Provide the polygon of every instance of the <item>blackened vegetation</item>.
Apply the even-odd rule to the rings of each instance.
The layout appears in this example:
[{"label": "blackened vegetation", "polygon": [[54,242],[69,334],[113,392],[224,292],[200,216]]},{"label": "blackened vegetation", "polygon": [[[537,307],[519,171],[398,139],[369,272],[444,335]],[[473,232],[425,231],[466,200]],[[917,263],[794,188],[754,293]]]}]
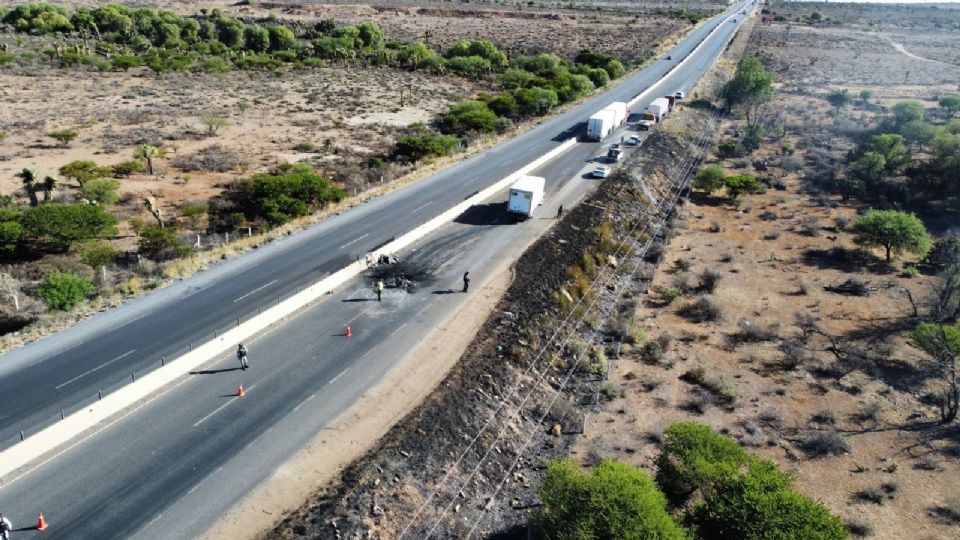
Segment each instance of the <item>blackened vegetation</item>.
[{"label": "blackened vegetation", "polygon": [[[514,281],[463,356],[439,388],[382,439],[376,449],[344,472],[341,483],[286,518],[267,538],[318,537],[366,538],[368,533],[395,538],[451,470],[451,479],[429,504],[407,534],[412,538],[423,538],[436,519],[435,537],[463,537],[487,506],[495,490],[532,432],[534,437],[493,503],[499,510],[486,513],[481,531],[488,533],[521,530],[538,504],[535,489],[545,459],[566,455],[573,435],[582,431],[583,411],[594,406],[601,378],[589,373],[576,373],[555,402],[553,396],[574,360],[570,350],[577,340],[587,363],[592,354],[615,356],[617,336],[624,332],[614,323],[589,344],[579,338],[592,334],[586,324],[566,348],[550,345],[540,359],[533,358],[555,332],[566,314],[557,303],[557,292],[570,281],[570,269],[578,267],[597,242],[601,225],[612,226],[621,239],[648,208],[633,177],[618,173],[603,183],[588,200],[570,211],[549,233],[534,244],[516,264]],[[600,304],[622,312],[624,298],[645,286],[627,278],[643,254],[635,250],[615,263],[624,266],[619,276],[597,286]],[[670,136],[655,133],[652,144],[683,151]],[[460,496],[456,494],[482,457],[484,464]],[[528,392],[533,392],[519,417],[510,416]],[[534,374],[546,370],[542,382],[526,373],[531,362],[535,362]],[[500,404],[504,405],[488,430],[481,430]],[[478,440],[458,465],[456,461],[479,432]],[[488,456],[500,427],[509,426]],[[650,278],[649,263],[639,274]],[[542,425],[535,424],[544,414],[548,421]],[[644,167],[663,166],[652,161]]]}]

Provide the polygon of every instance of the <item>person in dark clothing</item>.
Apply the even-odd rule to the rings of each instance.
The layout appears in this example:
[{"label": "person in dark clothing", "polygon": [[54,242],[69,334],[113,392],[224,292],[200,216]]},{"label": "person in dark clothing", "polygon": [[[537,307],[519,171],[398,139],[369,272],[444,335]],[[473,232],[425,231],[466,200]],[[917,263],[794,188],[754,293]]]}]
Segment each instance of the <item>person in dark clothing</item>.
[{"label": "person in dark clothing", "polygon": [[378,302],[381,301],[382,294],[385,288],[384,284],[382,280],[381,280],[379,281],[378,281],[375,288]]},{"label": "person in dark clothing", "polygon": [[564,210],[562,203],[558,208],[557,214],[556,218],[559,219],[561,218]]},{"label": "person in dark clothing", "polygon": [[462,292],[464,293],[468,292],[468,289],[470,280],[468,276],[469,272],[465,272],[463,276],[463,288]]}]

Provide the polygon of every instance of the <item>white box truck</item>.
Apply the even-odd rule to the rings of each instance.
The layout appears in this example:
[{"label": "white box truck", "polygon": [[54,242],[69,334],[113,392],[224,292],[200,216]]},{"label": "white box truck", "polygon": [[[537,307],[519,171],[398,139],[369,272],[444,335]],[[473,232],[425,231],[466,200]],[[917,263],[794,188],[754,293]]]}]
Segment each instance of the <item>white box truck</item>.
[{"label": "white box truck", "polygon": [[617,126],[621,125],[626,121],[629,116],[628,104],[624,102],[613,102],[603,110],[609,110],[614,112],[614,125]]},{"label": "white box truck", "polygon": [[604,109],[589,117],[587,125],[587,138],[591,140],[599,141],[606,137],[614,127],[615,113],[616,112]]},{"label": "white box truck", "polygon": [[653,100],[647,108],[647,111],[655,116],[658,123],[666,115],[669,110],[669,101],[665,98],[658,98]]},{"label": "white box truck", "polygon": [[510,187],[508,203],[508,212],[523,219],[532,217],[537,206],[543,201],[545,186],[545,179],[541,177],[529,176],[522,176]]}]

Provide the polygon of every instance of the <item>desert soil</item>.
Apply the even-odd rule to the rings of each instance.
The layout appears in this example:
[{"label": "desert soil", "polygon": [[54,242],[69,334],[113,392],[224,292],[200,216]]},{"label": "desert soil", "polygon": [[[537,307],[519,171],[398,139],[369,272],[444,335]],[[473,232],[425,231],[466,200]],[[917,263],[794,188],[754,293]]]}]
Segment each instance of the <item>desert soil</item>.
[{"label": "desert soil", "polygon": [[[955,47],[925,49],[915,45],[940,43],[960,11],[923,9],[795,4],[777,4],[773,11],[792,20],[819,9],[832,24],[810,26],[787,22],[755,27],[749,48],[774,70],[779,91],[772,104],[776,122],[785,127],[783,137],[771,137],[750,159],[765,159],[783,187],[733,203],[724,197],[694,196],[683,209],[681,222],[637,318],[650,339],[667,345],[662,357],[639,348],[612,365],[610,380],[618,392],[599,414],[589,415],[584,435],[572,453],[583,465],[603,457],[619,458],[651,472],[662,430],[674,420],[693,420],[706,423],[797,476],[795,486],[874,538],[950,539],[960,536],[960,525],[944,518],[943,509],[960,501],[960,452],[955,425],[940,426],[936,410],[918,399],[932,381],[929,362],[903,339],[912,309],[906,291],[921,299],[930,277],[905,277],[899,270],[917,261],[903,260],[888,265],[872,256],[857,256],[850,235],[838,230],[838,224],[856,217],[859,206],[814,192],[799,173],[829,154],[839,158],[854,144],[843,135],[901,99],[919,99],[932,108],[939,93],[955,91],[960,69],[949,63],[917,60],[904,51],[950,61]],[[789,344],[800,335],[799,319],[815,320],[822,330],[883,359],[851,373],[831,367],[831,353],[791,350]],[[677,314],[691,299],[685,296],[667,304],[657,291],[693,281],[705,270],[719,271],[721,278],[712,298],[723,311],[719,322],[695,323]],[[838,120],[823,98],[833,88],[875,89],[878,98],[849,109]],[[698,366],[736,398],[726,405],[683,377]],[[804,445],[816,434],[837,434],[849,448],[833,456],[817,456]],[[867,297],[845,296],[824,289],[849,279],[864,280],[871,290]],[[750,160],[710,158],[734,174],[748,173]],[[728,120],[721,133],[724,138],[736,137],[743,120]],[[740,342],[746,327],[766,335],[751,343]],[[781,146],[797,149],[795,155],[781,155]],[[875,503],[864,497],[864,493],[881,494]],[[902,17],[906,24],[882,23]],[[839,167],[840,160],[822,166]],[[904,52],[890,43],[903,43]]]},{"label": "desert soil", "polygon": [[[208,233],[206,219],[184,219],[179,210],[184,203],[202,202],[221,193],[231,182],[287,162],[307,162],[362,199],[417,179],[464,156],[452,157],[414,166],[389,163],[378,169],[364,166],[371,157],[388,153],[403,129],[416,122],[428,123],[456,101],[499,88],[495,80],[474,80],[398,70],[340,66],[282,72],[170,73],[158,76],[144,68],[122,73],[102,73],[82,68],[63,70],[49,65],[38,56],[25,64],[9,64],[0,69],[0,95],[8,106],[0,110],[0,129],[6,136],[0,143],[0,193],[26,200],[17,173],[28,167],[40,177],[55,176],[63,164],[83,158],[106,166],[132,159],[135,146],[147,142],[166,149],[166,156],[156,160],[156,175],[135,174],[120,181],[120,202],[110,210],[119,218],[119,235],[110,241],[123,256],[103,274],[102,297],[68,315],[45,313],[44,304],[31,294],[22,295],[20,312],[11,314],[12,330],[0,338],[0,349],[16,347],[175,279],[186,277],[215,258],[234,255],[265,240],[256,229],[233,231],[228,235]],[[594,44],[607,53],[632,54],[658,48],[692,27],[685,21],[656,15],[652,6],[606,6],[597,12],[594,3],[575,9],[552,7],[533,10],[507,6],[461,6],[454,10],[444,3],[389,3],[378,6],[348,4],[254,3],[250,6],[214,1],[151,4],[189,14],[210,7],[247,19],[275,16],[311,24],[323,17],[343,23],[369,18],[382,22],[389,38],[413,39],[421,26],[437,45],[451,43],[470,27],[469,36],[488,39],[502,47],[513,47],[517,39],[532,52],[552,52],[570,57],[582,46]],[[201,256],[160,265],[147,261],[134,265],[137,239],[129,224],[129,218],[153,219],[143,206],[145,197],[153,198],[166,220],[180,221],[182,242],[200,244]],[[39,260],[0,266],[23,290],[32,290],[50,269],[75,273],[99,281],[99,276],[71,255],[52,255]],[[0,44],[13,53],[37,49],[48,44],[43,38],[3,33]],[[79,198],[78,185],[62,177],[52,199],[57,202],[72,202]],[[70,127],[81,134],[67,147],[59,147],[45,133]],[[210,134],[200,117],[211,112],[226,119],[227,125]],[[599,24],[618,39],[605,43],[595,42],[593,28]],[[471,153],[502,138],[489,137],[471,144]],[[42,314],[43,322],[17,331]],[[331,210],[339,211],[360,199],[353,199]],[[691,2],[699,8],[714,9],[710,3]],[[303,225],[298,222],[285,227],[281,234]],[[255,235],[238,243],[238,233]],[[571,38],[557,41],[557,31]]]}]

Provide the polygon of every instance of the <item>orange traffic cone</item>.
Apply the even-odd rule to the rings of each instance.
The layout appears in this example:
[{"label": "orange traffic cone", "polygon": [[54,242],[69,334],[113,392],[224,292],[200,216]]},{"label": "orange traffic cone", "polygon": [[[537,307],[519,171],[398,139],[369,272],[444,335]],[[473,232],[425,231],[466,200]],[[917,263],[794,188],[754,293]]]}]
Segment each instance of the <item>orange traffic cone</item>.
[{"label": "orange traffic cone", "polygon": [[37,530],[41,531],[45,530],[48,526],[43,516],[42,512],[38,514],[38,519]]},{"label": "orange traffic cone", "polygon": [[243,397],[245,396],[245,392],[242,383],[238,388],[236,393],[236,397]]},{"label": "orange traffic cone", "polygon": [[351,337],[351,334],[352,336],[351,330],[349,323],[346,327],[346,331],[345,336],[347,337]]}]

